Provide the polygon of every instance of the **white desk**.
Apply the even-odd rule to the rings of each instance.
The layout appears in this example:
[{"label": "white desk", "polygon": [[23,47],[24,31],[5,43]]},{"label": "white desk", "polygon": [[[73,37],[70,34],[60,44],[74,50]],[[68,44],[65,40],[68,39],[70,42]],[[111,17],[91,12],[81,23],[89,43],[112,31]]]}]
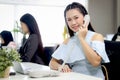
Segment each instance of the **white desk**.
[{"label": "white desk", "polygon": [[[27,75],[20,74],[18,73],[15,75],[11,76],[8,78],[4,79],[0,79],[1,80],[103,80],[101,78],[97,78],[95,77],[82,74],[78,73],[71,72],[69,73],[62,73],[62,72],[58,75],[60,76],[54,77],[49,77],[35,78],[31,78]],[[38,68],[39,66],[42,70],[45,69],[45,70],[48,69],[48,70],[51,69],[47,66],[39,65]],[[30,67],[30,64],[27,64],[27,67],[29,65]],[[35,67],[37,65],[34,65],[34,69]],[[32,63],[32,65],[33,65],[33,64]]]},{"label": "white desk", "polygon": [[94,77],[81,74],[72,72],[68,73],[62,73],[57,77],[50,77],[36,78],[31,78],[27,75],[18,74],[14,76],[10,76],[9,78],[4,79],[0,79],[1,80],[102,80],[102,79]]}]

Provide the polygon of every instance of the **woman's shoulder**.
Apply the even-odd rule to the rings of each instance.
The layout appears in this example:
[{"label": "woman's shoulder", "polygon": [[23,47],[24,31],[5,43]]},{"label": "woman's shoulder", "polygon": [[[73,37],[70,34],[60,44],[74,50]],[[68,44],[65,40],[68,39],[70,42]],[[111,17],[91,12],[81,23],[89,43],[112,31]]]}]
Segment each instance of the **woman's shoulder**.
[{"label": "woman's shoulder", "polygon": [[38,35],[36,34],[30,34],[29,39],[38,39]]},{"label": "woman's shoulder", "polygon": [[30,37],[38,37],[38,35],[36,34],[31,34]]},{"label": "woman's shoulder", "polygon": [[104,41],[104,39],[103,35],[99,33],[95,33],[93,37],[92,36],[92,41],[96,40],[95,41],[97,40],[98,41]]},{"label": "woman's shoulder", "polygon": [[38,35],[36,34],[31,34],[28,39],[29,40],[35,41],[38,40]]}]

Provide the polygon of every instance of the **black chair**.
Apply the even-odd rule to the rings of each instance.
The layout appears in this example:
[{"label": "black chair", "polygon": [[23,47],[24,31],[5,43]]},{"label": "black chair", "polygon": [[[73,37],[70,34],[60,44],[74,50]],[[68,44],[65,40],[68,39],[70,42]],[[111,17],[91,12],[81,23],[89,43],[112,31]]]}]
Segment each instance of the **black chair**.
[{"label": "black chair", "polygon": [[[110,63],[102,63],[102,65],[104,65],[107,68],[107,71],[108,71],[108,77],[109,77],[109,80],[117,80],[120,79],[120,77],[118,76],[118,73],[120,73],[120,42],[116,42],[116,41],[108,41],[108,40],[103,41],[105,42],[105,49],[106,49],[107,54],[110,60]],[[103,71],[104,72],[104,71]],[[104,74],[105,74],[105,73]]]},{"label": "black chair", "polygon": [[58,46],[48,46],[44,47],[44,52],[47,59],[46,61],[47,61],[46,65],[49,65],[49,63],[52,57],[51,55],[53,54],[57,47]]}]

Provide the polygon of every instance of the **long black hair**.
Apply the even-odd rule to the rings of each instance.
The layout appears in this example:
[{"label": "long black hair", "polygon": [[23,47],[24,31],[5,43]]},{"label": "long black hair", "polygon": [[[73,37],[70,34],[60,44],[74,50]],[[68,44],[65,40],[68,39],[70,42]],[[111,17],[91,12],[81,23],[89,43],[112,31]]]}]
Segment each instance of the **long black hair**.
[{"label": "long black hair", "polygon": [[20,19],[20,21],[26,24],[29,30],[31,36],[31,34],[36,34],[38,37],[39,44],[38,45],[38,50],[40,54],[40,55],[44,62],[45,62],[45,58],[44,53],[43,45],[42,41],[41,36],[38,25],[35,19],[31,14],[27,13],[23,15]]},{"label": "long black hair", "polygon": [[6,46],[10,43],[9,42],[13,41],[13,37],[11,32],[9,31],[4,30],[4,31],[1,32],[0,35],[3,40],[4,40],[4,44],[2,44],[2,46]]},{"label": "long black hair", "polygon": [[[77,2],[73,2],[73,3],[68,5],[65,10],[64,12],[64,16],[67,28],[68,28],[68,30],[70,37],[74,36],[74,32],[69,28],[66,18],[66,12],[72,9],[78,9],[80,12],[81,14],[82,12],[83,16],[87,15],[88,13],[84,6],[81,4]],[[88,30],[95,31],[92,26],[91,23],[89,23],[88,28]]]}]

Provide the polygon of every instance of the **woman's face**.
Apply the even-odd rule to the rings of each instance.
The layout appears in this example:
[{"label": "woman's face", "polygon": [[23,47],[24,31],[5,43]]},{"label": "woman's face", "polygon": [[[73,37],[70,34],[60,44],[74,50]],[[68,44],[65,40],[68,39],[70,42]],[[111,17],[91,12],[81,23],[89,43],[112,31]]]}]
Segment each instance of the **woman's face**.
[{"label": "woman's face", "polygon": [[81,12],[77,9],[70,9],[72,10],[68,10],[66,13],[66,17],[67,23],[70,29],[74,32],[75,32],[79,31],[80,26],[84,25],[83,24],[84,17],[82,13],[79,13]]},{"label": "woman's face", "polygon": [[29,33],[29,30],[26,24],[22,22],[21,21],[21,26],[22,30],[24,33],[25,34]]},{"label": "woman's face", "polygon": [[0,36],[0,43],[3,44],[5,43],[4,39]]}]

